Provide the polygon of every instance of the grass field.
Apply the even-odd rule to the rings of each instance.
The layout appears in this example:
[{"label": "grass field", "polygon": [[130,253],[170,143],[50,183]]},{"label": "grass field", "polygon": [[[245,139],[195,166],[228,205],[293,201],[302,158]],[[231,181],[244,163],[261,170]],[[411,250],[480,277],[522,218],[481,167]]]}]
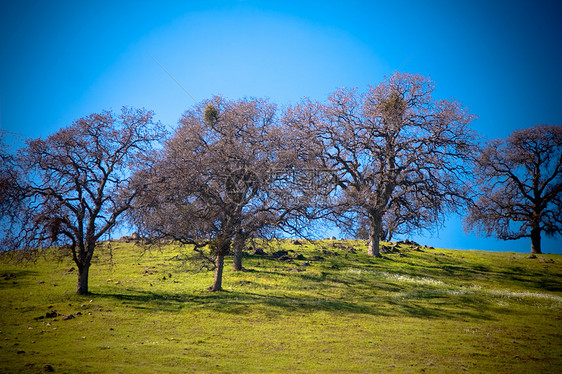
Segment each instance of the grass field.
[{"label": "grass field", "polygon": [[[70,258],[61,258],[53,249],[33,263],[15,263],[6,252],[0,258],[0,373],[255,373],[361,373],[422,372],[559,373],[562,367],[562,255],[540,255],[535,260],[523,253],[464,251],[398,246],[399,251],[377,259],[367,256],[364,241],[333,241],[303,242],[300,246],[284,240],[264,247],[267,255],[250,255],[244,259],[245,272],[232,272],[228,261],[223,283],[226,292],[212,293],[205,291],[212,283],[213,272],[203,271],[187,259],[191,251],[174,247],[144,253],[132,244],[112,242],[111,250],[101,245],[90,271],[90,295],[82,297],[74,294],[77,275]],[[290,261],[279,260],[268,254],[281,250],[289,250]]]}]

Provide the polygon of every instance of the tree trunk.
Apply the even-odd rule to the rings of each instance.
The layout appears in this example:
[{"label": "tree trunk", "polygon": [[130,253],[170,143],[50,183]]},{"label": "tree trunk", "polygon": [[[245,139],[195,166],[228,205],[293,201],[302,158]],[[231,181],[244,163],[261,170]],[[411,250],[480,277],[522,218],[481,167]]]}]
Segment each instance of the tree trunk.
[{"label": "tree trunk", "polygon": [[382,231],[382,217],[375,216],[371,215],[369,221],[370,226],[369,229],[368,255],[377,257],[381,257],[380,253],[379,244],[380,238]]},{"label": "tree trunk", "polygon": [[541,248],[541,232],[540,228],[533,228],[531,231],[531,253],[534,254],[540,254],[542,253]]},{"label": "tree trunk", "polygon": [[76,293],[80,295],[85,295],[89,293],[88,286],[88,279],[90,263],[86,265],[83,265],[78,267],[78,280],[77,284]]},{"label": "tree trunk", "polygon": [[235,234],[234,239],[232,244],[233,250],[233,271],[242,271],[243,269],[242,265],[243,251],[245,243],[245,236],[243,232],[239,232]]},{"label": "tree trunk", "polygon": [[209,289],[211,292],[222,291],[222,276],[224,264],[224,255],[221,250],[216,256],[215,263],[215,268],[214,281],[213,285]]}]

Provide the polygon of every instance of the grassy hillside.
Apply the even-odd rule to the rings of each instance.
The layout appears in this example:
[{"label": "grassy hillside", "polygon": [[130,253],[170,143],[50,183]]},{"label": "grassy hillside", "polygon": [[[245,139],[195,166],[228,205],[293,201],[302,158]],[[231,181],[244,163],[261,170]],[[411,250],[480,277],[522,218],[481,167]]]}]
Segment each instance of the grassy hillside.
[{"label": "grassy hillside", "polygon": [[[269,254],[248,256],[244,260],[245,272],[231,272],[229,263],[223,279],[226,292],[212,293],[204,291],[212,282],[213,272],[203,271],[186,259],[192,252],[172,247],[162,251],[143,252],[132,244],[112,242],[112,248],[100,247],[90,273],[90,297],[74,295],[77,273],[69,258],[60,259],[55,250],[33,263],[13,263],[8,253],[0,257],[0,372],[111,373],[186,373],[194,372],[245,373],[320,373],[439,372],[556,373],[562,365],[562,255],[543,255],[531,260],[528,254],[416,248],[404,245],[380,259],[369,258],[363,242],[342,241],[293,244],[288,241],[261,247]],[[293,250],[282,260],[274,258],[271,253],[281,250]]]}]

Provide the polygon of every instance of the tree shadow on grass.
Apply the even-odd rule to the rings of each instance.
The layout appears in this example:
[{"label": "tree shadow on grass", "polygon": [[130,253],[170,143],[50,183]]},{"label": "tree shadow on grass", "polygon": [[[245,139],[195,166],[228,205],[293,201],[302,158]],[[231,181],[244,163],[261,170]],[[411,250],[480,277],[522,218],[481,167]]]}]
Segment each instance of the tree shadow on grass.
[{"label": "tree shadow on grass", "polygon": [[10,270],[5,270],[0,272],[0,289],[4,289],[12,287],[20,287],[31,282],[33,276],[35,276],[39,273],[36,271],[24,269],[12,269]]},{"label": "tree shadow on grass", "polygon": [[[562,274],[556,273],[555,269],[547,272],[539,268],[527,268],[517,265],[496,266],[470,263],[458,258],[447,256],[443,257],[434,255],[435,261],[426,264],[422,267],[416,265],[413,272],[406,269],[402,269],[397,273],[404,273],[411,276],[420,277],[429,277],[439,279],[450,279],[456,282],[479,282],[494,283],[505,288],[518,287],[525,288],[531,290],[535,289],[540,292],[545,290],[558,292],[562,290]],[[390,258],[389,261],[396,261],[396,259]]]},{"label": "tree shadow on grass", "polygon": [[422,318],[444,318],[454,320],[483,320],[488,321],[497,319],[497,314],[502,314],[506,312],[500,308],[495,304],[489,302],[484,297],[478,296],[469,297],[465,296],[444,297],[437,294],[432,295],[418,295],[414,294],[392,299],[388,301],[394,311],[398,315]]},{"label": "tree shadow on grass", "polygon": [[141,310],[176,312],[187,309],[205,310],[211,312],[237,315],[249,312],[261,312],[265,314],[283,316],[294,313],[299,314],[310,312],[326,312],[359,314],[377,316],[407,317],[439,319],[443,318],[457,320],[494,320],[493,314],[498,312],[497,307],[480,298],[460,297],[445,297],[437,295],[410,295],[406,297],[386,296],[356,301],[346,301],[342,299],[318,296],[269,295],[249,292],[226,291],[220,292],[204,292],[189,294],[158,292],[153,292],[142,290],[128,290],[130,292],[94,294],[98,298],[105,298],[117,300],[130,307]]},{"label": "tree shadow on grass", "polygon": [[[182,310],[200,310],[226,314],[263,313],[271,316],[314,312],[345,313],[366,315],[459,320],[493,320],[504,314],[524,313],[502,306],[482,293],[458,291],[458,282],[469,282],[473,279],[503,278],[506,274],[491,267],[468,263],[442,255],[435,263],[421,265],[404,266],[400,260],[389,258],[388,264],[397,263],[400,267],[387,266],[374,259],[367,259],[366,263],[356,264],[352,262],[343,267],[353,268],[363,264],[364,271],[356,272],[335,271],[326,265],[329,261],[318,261],[319,265],[312,273],[295,264],[290,265],[283,263],[275,264],[273,269],[251,269],[252,276],[232,281],[237,291],[209,292],[183,292],[151,291],[144,289],[119,289],[95,295],[99,298],[112,299],[140,310],[176,312]],[[288,276],[286,281],[274,286],[260,282],[261,276],[273,279]],[[410,277],[404,280],[392,278],[393,273]],[[431,283],[432,279],[444,281]],[[415,256],[410,254],[405,259]]]},{"label": "tree shadow on grass", "polygon": [[187,308],[207,309],[218,312],[236,314],[243,310],[251,308],[258,310],[271,308],[297,312],[303,311],[345,311],[353,313],[373,314],[372,308],[339,300],[316,298],[303,296],[293,297],[285,295],[280,296],[264,295],[253,293],[231,291],[211,292],[203,292],[191,294],[175,294],[163,292],[153,292],[141,290],[131,290],[130,293],[101,293],[92,295],[98,298],[111,298],[137,309],[176,311]]},{"label": "tree shadow on grass", "polygon": [[521,269],[517,267],[509,267],[493,269],[482,266],[463,266],[459,265],[443,264],[444,265],[426,266],[425,273],[418,272],[411,274],[415,276],[427,276],[439,278],[443,278],[443,273],[448,278],[458,281],[470,282],[471,281],[481,281],[485,280],[488,283],[494,283],[506,288],[519,287],[530,290],[562,292],[562,274],[546,273],[536,270]]}]

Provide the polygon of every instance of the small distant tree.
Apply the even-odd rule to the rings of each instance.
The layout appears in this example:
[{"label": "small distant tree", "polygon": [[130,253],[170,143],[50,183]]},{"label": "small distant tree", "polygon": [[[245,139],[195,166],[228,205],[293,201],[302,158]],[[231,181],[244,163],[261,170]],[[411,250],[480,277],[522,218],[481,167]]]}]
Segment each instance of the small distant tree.
[{"label": "small distant tree", "polygon": [[0,130],[0,225],[5,225],[9,223],[8,218],[15,209],[18,202],[18,200],[15,196],[18,177],[16,171],[14,163],[14,156],[8,150],[7,146],[3,140],[3,134]]},{"label": "small distant tree", "polygon": [[479,196],[465,220],[466,228],[490,236],[494,235],[503,240],[512,240],[527,237],[531,238],[531,253],[541,253],[541,233],[552,236],[562,234],[562,126],[538,125],[531,128],[515,131],[506,139],[493,140],[484,146],[477,160],[478,166],[476,173]]},{"label": "small distant tree", "polygon": [[248,238],[265,232],[275,226],[282,217],[277,203],[273,200],[278,138],[274,130],[276,106],[260,99],[231,101],[217,96],[187,111],[180,120],[180,124],[173,137],[167,141],[162,151],[156,154],[153,167],[138,174],[138,178],[147,182],[147,189],[131,214],[132,219],[144,234],[154,239],[170,239],[194,246],[196,251],[208,246],[215,261],[215,276],[211,291],[222,291],[222,276],[225,256],[232,251],[234,255],[233,270],[242,270],[242,256],[245,243]]},{"label": "small distant tree", "polygon": [[468,174],[475,136],[469,125],[473,118],[458,102],[449,100],[437,100],[433,98],[434,83],[427,78],[418,75],[397,73],[364,94],[358,94],[356,90],[340,89],[330,96],[327,104],[306,101],[288,111],[287,121],[301,130],[301,137],[307,140],[325,169],[331,171],[336,189],[331,192],[333,216],[347,226],[364,219],[368,220],[369,255],[379,256],[379,242],[384,235],[385,228],[398,232],[399,226],[420,229],[424,229],[439,223],[444,213],[455,210],[464,205],[468,196],[468,188],[464,180]]},{"label": "small distant tree", "polygon": [[18,209],[9,216],[10,223],[4,230],[5,239],[3,245],[4,249],[35,249],[53,246],[66,246],[78,268],[77,294],[89,294],[88,275],[97,241],[109,232],[118,222],[118,218],[131,206],[140,188],[131,185],[130,175],[138,166],[139,155],[146,153],[164,134],[163,126],[153,122],[153,112],[123,108],[121,113],[104,112],[79,119],[69,126],[44,139],[27,140],[27,144],[14,158],[12,171],[18,178],[12,178],[9,200],[17,202]]}]

